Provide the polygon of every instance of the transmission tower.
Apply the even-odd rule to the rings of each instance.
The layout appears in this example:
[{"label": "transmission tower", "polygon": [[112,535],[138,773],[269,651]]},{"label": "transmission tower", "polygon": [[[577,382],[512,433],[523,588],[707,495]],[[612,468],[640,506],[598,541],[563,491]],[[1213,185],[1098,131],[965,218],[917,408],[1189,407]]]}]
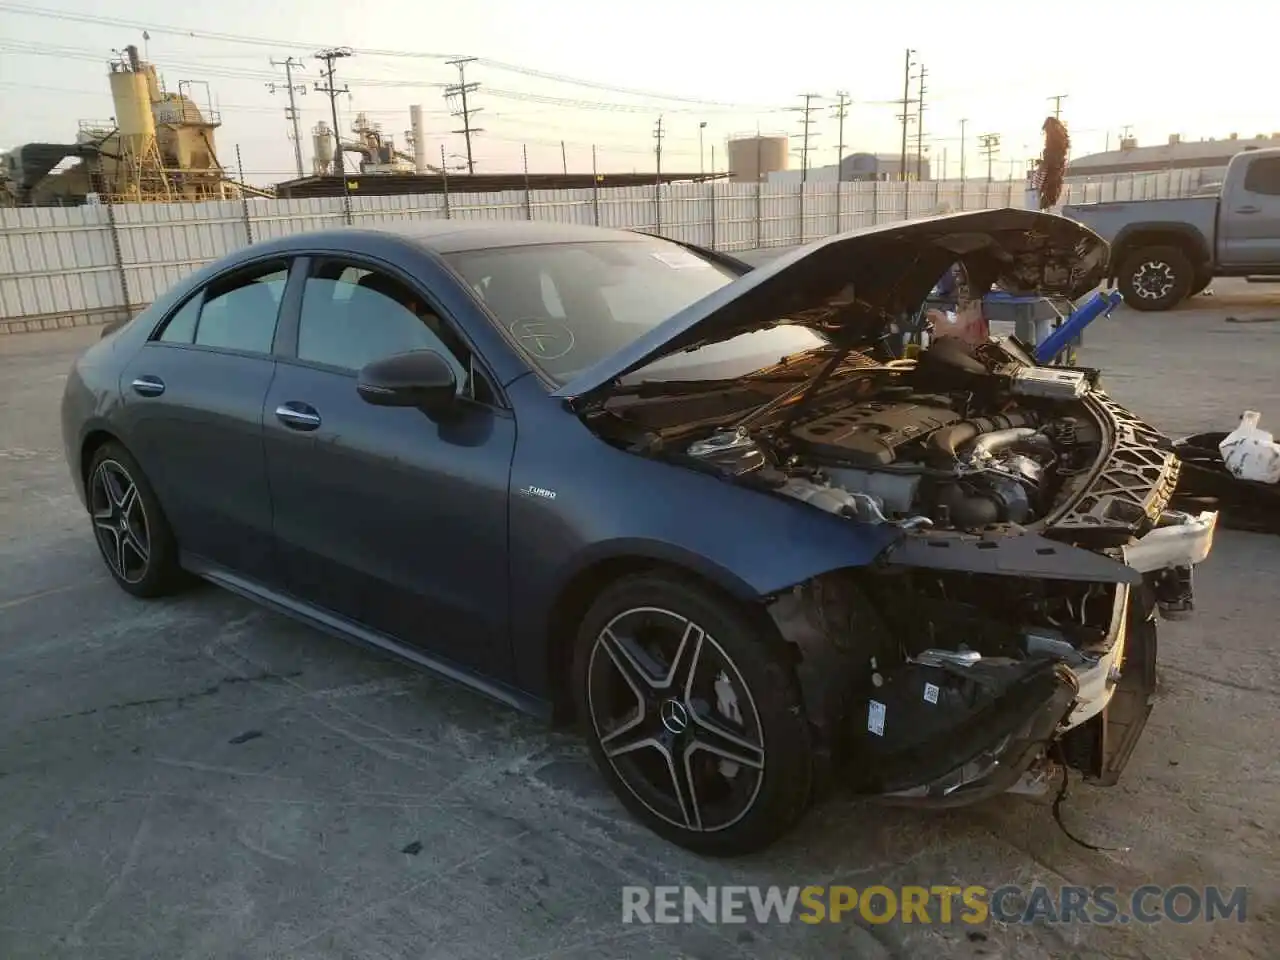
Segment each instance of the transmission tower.
[{"label": "transmission tower", "polygon": [[285,111],[286,118],[291,122],[297,175],[301,179],[304,175],[301,140],[299,124],[300,119],[295,99],[296,94],[306,94],[307,88],[305,84],[293,84],[293,69],[303,70],[302,64],[292,56],[283,61],[270,60],[273,66],[283,66],[285,70],[286,83],[282,86],[272,81],[266,84],[270,93],[287,92],[289,104]]},{"label": "transmission tower", "polygon": [[350,96],[349,86],[345,85],[341,88],[336,87],[335,76],[336,61],[355,55],[349,47],[325,48],[316,53],[315,58],[325,63],[324,75],[325,79],[324,86],[317,82],[315,86],[316,91],[326,94],[330,101],[334,135],[333,174],[342,178],[344,197],[348,191],[345,167],[343,158],[342,141],[337,112],[337,97],[344,94]]},{"label": "transmission tower", "polygon": [[472,125],[471,118],[483,109],[470,107],[468,101],[468,94],[473,93],[479,88],[480,84],[475,82],[468,83],[465,79],[465,65],[475,61],[476,57],[465,57],[447,61],[451,65],[456,66],[459,72],[459,83],[445,88],[446,104],[455,97],[459,102],[457,109],[450,105],[451,113],[462,120],[463,128],[452,133],[464,135],[468,173],[474,174],[474,163],[472,147],[472,135],[484,131]]},{"label": "transmission tower", "polygon": [[980,152],[987,160],[987,182],[993,182],[993,165],[1000,146],[1000,135],[995,133],[979,134]]},{"label": "transmission tower", "polygon": [[836,103],[832,105],[832,116],[837,120],[838,128],[837,167],[837,182],[842,182],[843,178],[844,123],[847,117],[850,100],[849,94],[845,91],[836,91]]},{"label": "transmission tower", "polygon": [[807,181],[807,174],[809,167],[809,147],[811,138],[819,135],[811,130],[813,122],[812,115],[817,108],[813,105],[813,101],[820,99],[819,95],[811,93],[802,94],[803,106],[791,108],[801,113],[802,135],[801,164],[801,182]]}]

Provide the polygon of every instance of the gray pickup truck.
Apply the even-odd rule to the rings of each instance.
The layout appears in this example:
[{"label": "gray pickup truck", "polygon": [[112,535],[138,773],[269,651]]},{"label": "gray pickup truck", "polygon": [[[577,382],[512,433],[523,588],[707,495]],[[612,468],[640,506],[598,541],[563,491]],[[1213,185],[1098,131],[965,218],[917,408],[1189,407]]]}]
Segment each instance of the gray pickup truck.
[{"label": "gray pickup truck", "polygon": [[1215,277],[1280,278],[1280,148],[1240,152],[1230,161],[1218,195],[1173,199],[1066,205],[1063,214],[1088,226],[1112,244],[1109,277],[1118,286],[1126,304],[1141,311],[1166,311],[1185,299],[1203,291]]}]

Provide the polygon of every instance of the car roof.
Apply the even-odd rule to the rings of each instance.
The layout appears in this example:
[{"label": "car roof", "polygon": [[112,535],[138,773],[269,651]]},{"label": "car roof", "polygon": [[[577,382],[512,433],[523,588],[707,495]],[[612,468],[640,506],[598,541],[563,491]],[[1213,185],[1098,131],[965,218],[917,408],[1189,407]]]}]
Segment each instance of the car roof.
[{"label": "car roof", "polygon": [[274,241],[271,246],[281,252],[304,247],[329,247],[339,251],[348,245],[355,235],[373,238],[406,240],[441,254],[540,244],[622,241],[634,242],[647,238],[641,233],[584,225],[532,221],[474,220],[450,220],[409,221],[365,227],[350,227],[294,234]]}]

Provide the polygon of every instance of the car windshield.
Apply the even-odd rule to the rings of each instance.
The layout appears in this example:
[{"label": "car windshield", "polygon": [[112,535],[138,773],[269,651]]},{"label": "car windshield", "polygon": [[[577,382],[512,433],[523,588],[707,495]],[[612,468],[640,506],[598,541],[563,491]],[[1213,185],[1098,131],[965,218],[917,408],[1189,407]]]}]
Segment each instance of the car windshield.
[{"label": "car windshield", "polygon": [[[678,245],[661,239],[637,235],[634,239],[529,245],[460,252],[444,256],[451,266],[474,290],[535,366],[558,385],[639,338],[675,314],[734,280],[737,274]],[[735,378],[775,362],[784,354],[802,352],[826,342],[803,328],[778,328],[742,336],[652,364],[628,379],[678,379]]]}]

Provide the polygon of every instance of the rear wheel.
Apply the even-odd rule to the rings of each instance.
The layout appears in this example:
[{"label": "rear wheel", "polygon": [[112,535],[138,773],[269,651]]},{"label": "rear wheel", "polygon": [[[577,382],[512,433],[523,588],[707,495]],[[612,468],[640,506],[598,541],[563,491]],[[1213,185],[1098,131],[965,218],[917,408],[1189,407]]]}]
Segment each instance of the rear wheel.
[{"label": "rear wheel", "polygon": [[1120,264],[1118,272],[1118,284],[1125,303],[1133,309],[1146,312],[1164,311],[1170,309],[1189,296],[1196,272],[1187,256],[1175,247],[1158,246],[1137,249],[1126,255]]},{"label": "rear wheel", "polygon": [[113,578],[125,590],[137,597],[157,597],[173,591],[182,580],[174,537],[153,490],[138,464],[123,446],[111,441],[99,448],[92,457],[87,476],[86,493],[94,534],[104,561]]},{"label": "rear wheel", "polygon": [[765,847],[791,828],[803,814],[810,800],[813,764],[808,727],[796,682],[776,638],[767,635],[731,602],[709,591],[658,574],[628,577],[606,588],[581,622],[575,650],[574,675],[579,716],[594,759],[606,780],[630,812],[651,829],[673,842],[698,852],[721,855],[743,854]]}]

